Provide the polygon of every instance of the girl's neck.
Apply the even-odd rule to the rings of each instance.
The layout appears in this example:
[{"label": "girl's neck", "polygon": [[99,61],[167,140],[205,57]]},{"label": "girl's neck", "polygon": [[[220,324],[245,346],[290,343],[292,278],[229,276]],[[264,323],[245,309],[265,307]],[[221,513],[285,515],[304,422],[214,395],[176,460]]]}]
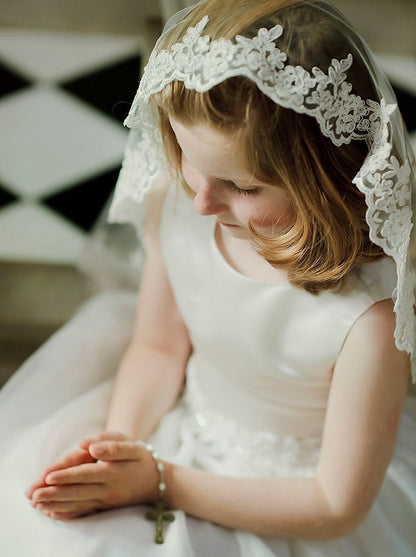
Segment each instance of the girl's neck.
[{"label": "girl's neck", "polygon": [[238,238],[224,232],[218,224],[215,231],[215,239],[219,250],[227,263],[238,272],[243,275],[256,280],[267,282],[281,282],[287,280],[287,272],[273,267],[256,252],[248,239]]}]

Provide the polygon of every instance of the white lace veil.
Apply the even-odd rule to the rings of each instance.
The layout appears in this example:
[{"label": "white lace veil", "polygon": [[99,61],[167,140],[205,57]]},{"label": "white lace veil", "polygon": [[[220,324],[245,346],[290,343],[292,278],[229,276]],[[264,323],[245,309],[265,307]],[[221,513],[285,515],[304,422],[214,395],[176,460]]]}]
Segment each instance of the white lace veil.
[{"label": "white lace veil", "polygon": [[[205,0],[181,11],[170,19],[161,37],[168,38],[184,20],[194,21],[183,36],[167,49],[161,49],[159,39],[146,67],[137,93],[125,123],[131,130],[123,164],[109,215],[109,221],[138,223],[146,194],[158,176],[167,169],[157,115],[149,102],[152,96],[174,80],[183,81],[187,88],[205,92],[226,79],[235,76],[244,76],[255,82],[261,91],[279,105],[315,118],[323,134],[337,146],[356,141],[366,141],[369,153],[353,182],[365,196],[368,208],[366,216],[372,241],[396,262],[397,286],[392,294],[395,301],[396,323],[395,337],[398,348],[412,354],[413,377],[416,381],[415,350],[416,322],[414,310],[416,278],[414,265],[416,254],[416,231],[413,225],[415,190],[414,157],[391,86],[366,45],[336,8],[325,1],[311,1],[286,2],[282,11],[305,9],[305,24],[312,19],[320,22],[328,18],[334,19],[343,38],[344,50],[331,52],[331,44],[326,45],[332,61],[324,67],[318,58],[308,69],[296,64],[282,45],[287,45],[284,25],[265,26],[260,22],[256,35],[211,39],[209,28],[211,0]],[[355,93],[347,77],[359,60],[371,79],[372,98],[362,98]],[[313,60],[313,45],[309,57]],[[289,40],[296,40],[296,33]]]}]

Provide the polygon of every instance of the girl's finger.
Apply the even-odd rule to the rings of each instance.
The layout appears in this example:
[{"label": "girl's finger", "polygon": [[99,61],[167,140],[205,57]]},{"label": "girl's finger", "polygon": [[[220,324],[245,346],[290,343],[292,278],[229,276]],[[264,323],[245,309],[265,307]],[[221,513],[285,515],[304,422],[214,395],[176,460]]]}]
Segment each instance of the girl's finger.
[{"label": "girl's finger", "polygon": [[119,432],[103,432],[105,433],[100,433],[83,439],[79,441],[79,446],[84,449],[88,451],[90,444],[102,441],[111,440],[120,441],[127,440],[127,436]]},{"label": "girl's finger", "polygon": [[96,511],[86,512],[63,512],[47,511],[43,511],[43,514],[48,517],[52,519],[59,520],[71,520],[83,517]]},{"label": "girl's finger", "polygon": [[90,484],[103,483],[108,479],[111,468],[108,463],[98,462],[94,462],[92,463],[88,463],[77,466],[54,471],[45,477],[45,484],[50,485],[75,484]]},{"label": "girl's finger", "polygon": [[45,486],[45,482],[42,480],[31,485],[25,492],[25,496],[29,499],[31,499],[33,495],[34,492],[38,489]]},{"label": "girl's finger", "polygon": [[147,451],[132,441],[99,441],[91,444],[89,448],[89,452],[92,457],[99,460],[106,461],[140,460],[142,460],[147,453]]},{"label": "girl's finger", "polygon": [[32,499],[33,504],[54,502],[73,501],[84,501],[96,499],[98,500],[102,489],[102,484],[76,484],[74,485],[67,485],[53,486],[39,489],[34,492]]},{"label": "girl's finger", "polygon": [[46,468],[42,476],[43,479],[52,472],[56,470],[64,469],[70,467],[77,466],[81,464],[94,462],[93,458],[88,451],[83,449],[79,449],[67,455],[55,463]]},{"label": "girl's finger", "polygon": [[96,461],[87,451],[83,450],[77,450],[72,452],[53,464],[47,467],[43,472],[40,480],[31,485],[25,492],[26,497],[30,499],[32,496],[35,490],[46,485],[45,478],[52,472],[69,467],[76,466],[85,463],[91,463]]},{"label": "girl's finger", "polygon": [[78,515],[83,515],[88,514],[94,512],[98,510],[102,507],[102,503],[98,501],[91,500],[89,501],[69,501],[59,502],[55,501],[35,504],[35,508],[38,510],[47,513],[75,513]]}]

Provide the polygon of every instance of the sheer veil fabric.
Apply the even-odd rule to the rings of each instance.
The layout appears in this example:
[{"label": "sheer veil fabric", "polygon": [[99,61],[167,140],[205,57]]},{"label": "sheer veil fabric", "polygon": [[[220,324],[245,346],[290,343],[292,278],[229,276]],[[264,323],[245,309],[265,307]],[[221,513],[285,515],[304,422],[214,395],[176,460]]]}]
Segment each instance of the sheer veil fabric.
[{"label": "sheer veil fabric", "polygon": [[[352,269],[345,292],[324,291],[318,297],[285,281],[263,282],[239,273],[223,256],[216,240],[216,219],[199,215],[183,189],[168,188],[160,221],[160,246],[175,301],[192,339],[193,352],[187,364],[184,393],[163,417],[149,440],[164,460],[232,477],[305,477],[315,474],[320,457],[331,382],[329,374],[354,323],[373,304],[386,299],[396,289],[397,344],[413,351],[414,231],[412,227],[414,196],[413,160],[392,91],[360,39],[332,6],[322,1],[298,2],[290,7],[335,20],[346,38],[344,51],[334,53],[326,64],[314,59],[307,68],[299,67],[286,50],[287,32],[283,21],[237,37],[213,37],[207,6],[214,1],[228,9],[235,5],[246,5],[248,0],[206,0],[171,19],[148,65],[126,124],[131,128],[125,159],[110,214],[112,220],[141,226],[148,192],[167,165],[151,95],[171,79],[187,80],[189,87],[209,87],[236,71],[250,79],[283,106],[316,119],[325,135],[337,145],[350,141],[368,142],[369,154],[354,181],[367,197],[369,221],[374,241],[380,243],[390,257]],[[352,534],[338,539],[312,540],[261,536],[204,522],[175,509],[175,521],[165,526],[165,544],[154,544],[154,524],[144,519],[147,506],[133,505],[69,521],[53,521],[31,506],[24,493],[48,465],[75,449],[80,439],[104,429],[118,366],[131,340],[137,305],[136,284],[133,293],[109,289],[92,299],[20,368],[0,391],[0,476],[3,480],[0,501],[0,557],[205,557],[216,555],[231,557],[414,557],[416,553],[416,461],[414,451],[416,432],[416,398],[407,397],[395,450],[380,491],[368,515]],[[362,59],[374,82],[375,98],[358,98],[349,85],[355,63]],[[133,255],[137,244],[122,233],[112,241]],[[250,511],[256,514],[256,501],[247,502]]]},{"label": "sheer veil fabric", "polygon": [[[131,222],[137,225],[143,210],[143,200],[157,177],[167,169],[159,128],[158,114],[152,105],[152,96],[174,80],[183,81],[187,88],[205,92],[229,77],[243,76],[254,81],[263,93],[281,106],[315,118],[323,134],[337,146],[356,141],[366,141],[369,153],[353,182],[364,195],[368,206],[367,217],[371,240],[396,262],[397,284],[392,294],[395,301],[396,323],[395,337],[398,348],[412,354],[413,379],[416,380],[415,352],[416,320],[414,311],[416,279],[415,267],[416,247],[416,230],[413,225],[415,197],[415,160],[393,91],[386,77],[378,67],[370,50],[338,10],[325,1],[297,2],[281,11],[307,10],[307,21],[335,20],[344,39],[344,52],[336,52],[326,68],[316,59],[308,69],[291,63],[290,56],[280,44],[286,42],[284,25],[276,25],[271,28],[260,28],[256,36],[239,35],[231,39],[211,38],[207,0],[203,0],[190,8],[186,8],[171,18],[149,59],[125,125],[131,129],[123,164],[109,216],[110,222]],[[348,76],[358,62],[367,69],[374,92],[370,100],[355,94]],[[176,42],[174,38],[178,26],[187,21],[189,27],[184,37]]]}]

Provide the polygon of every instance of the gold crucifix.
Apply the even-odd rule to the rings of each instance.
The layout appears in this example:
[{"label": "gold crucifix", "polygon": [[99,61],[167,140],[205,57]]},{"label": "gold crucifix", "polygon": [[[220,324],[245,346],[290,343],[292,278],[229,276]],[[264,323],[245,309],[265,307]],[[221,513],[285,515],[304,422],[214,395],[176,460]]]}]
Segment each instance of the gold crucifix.
[{"label": "gold crucifix", "polygon": [[154,510],[147,511],[145,516],[147,520],[154,521],[156,522],[155,539],[155,543],[161,544],[164,542],[163,531],[163,526],[165,521],[169,523],[174,521],[175,517],[173,513],[166,511],[163,499],[156,504],[156,509]]}]

